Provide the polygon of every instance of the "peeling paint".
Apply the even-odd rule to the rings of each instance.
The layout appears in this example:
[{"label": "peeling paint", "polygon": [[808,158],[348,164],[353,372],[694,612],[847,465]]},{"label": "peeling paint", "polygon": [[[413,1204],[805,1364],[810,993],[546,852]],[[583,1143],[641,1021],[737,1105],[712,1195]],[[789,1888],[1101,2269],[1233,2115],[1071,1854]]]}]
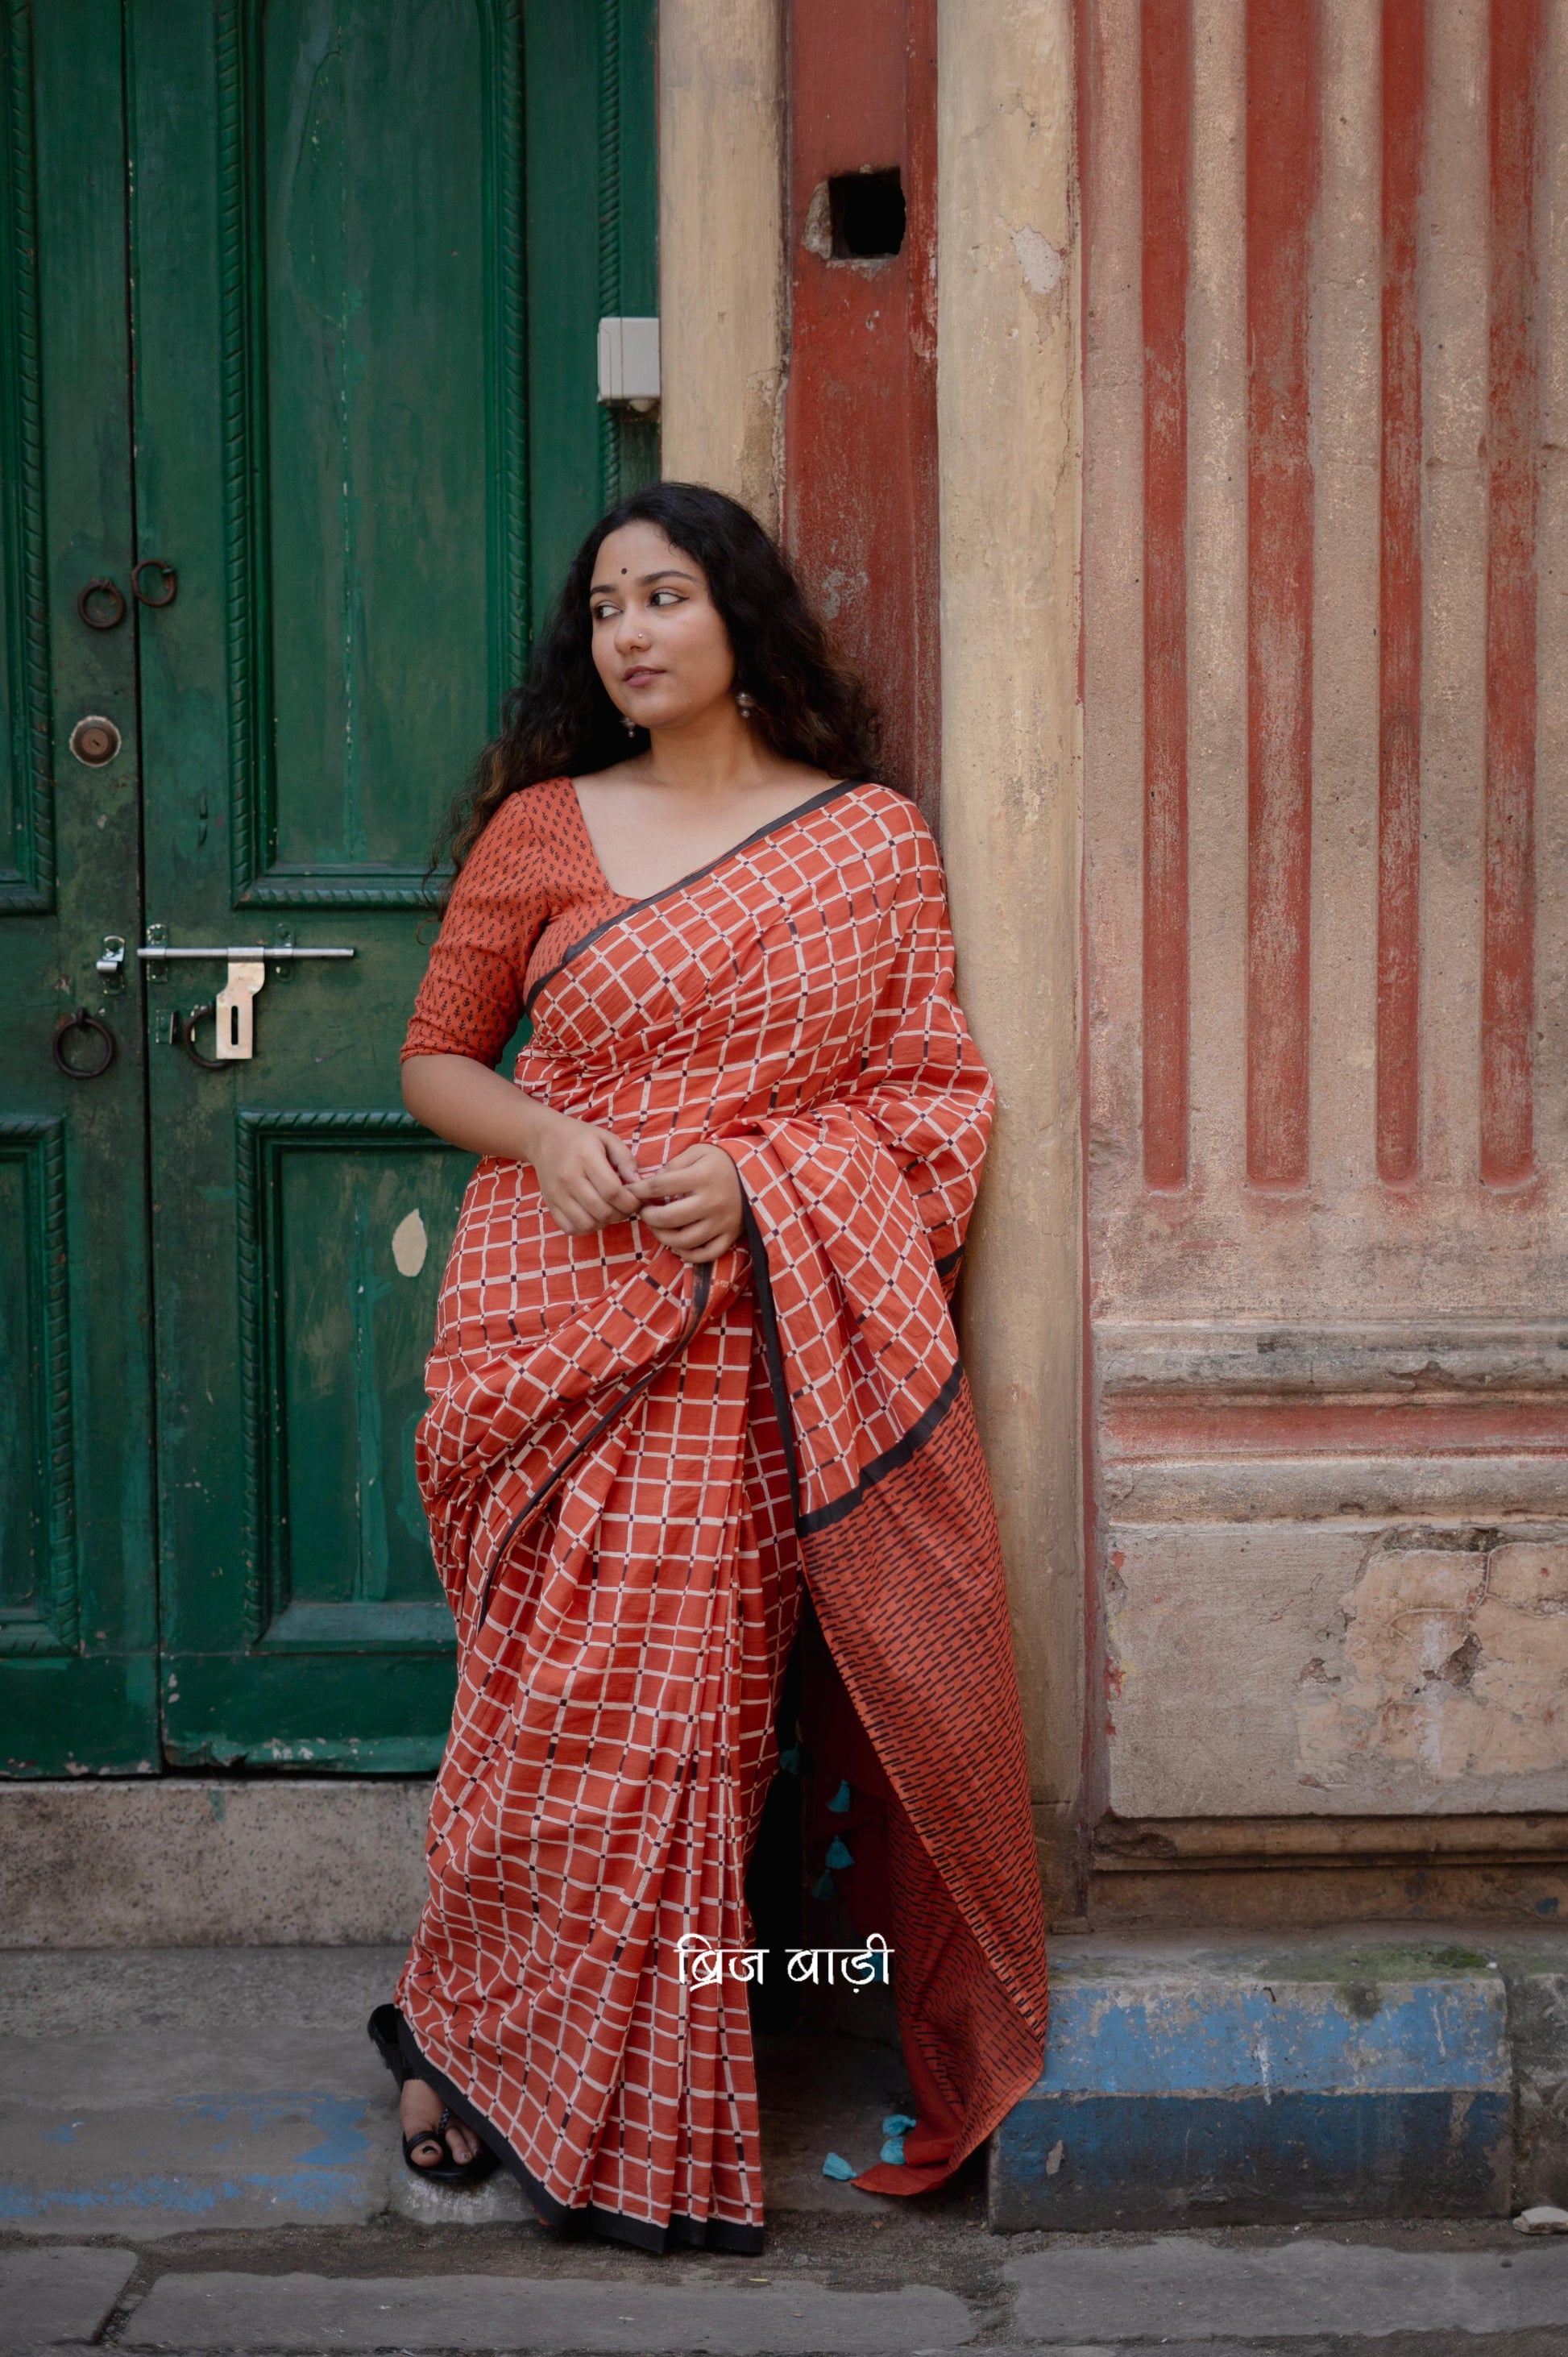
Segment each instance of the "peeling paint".
[{"label": "peeling paint", "polygon": [[1045,296],[1054,293],[1062,281],[1067,264],[1067,253],[1053,244],[1044,234],[1032,227],[1026,225],[1012,231],[1011,236],[1026,286],[1031,293]]},{"label": "peeling paint", "polygon": [[830,186],[825,178],[815,186],[807,208],[800,242],[804,249],[824,262],[832,260],[832,252]]},{"label": "peeling paint", "polygon": [[1568,1720],[1568,1544],[1510,1544],[1482,1552],[1371,1550],[1353,1587],[1341,1598],[1347,1627],[1338,1673],[1325,1675],[1321,1660],[1306,1664],[1295,1706],[1300,1765],[1326,1787],[1343,1782],[1360,1758],[1407,1763],[1438,1782],[1476,1776],[1512,1776],[1561,1768]]},{"label": "peeling paint", "polygon": [[1561,1809],[1568,1804],[1568,1531],[1559,1520],[1517,1534],[1466,1523],[1309,1529],[1271,1522],[1245,1531],[1208,1524],[1115,1531],[1122,1569],[1106,1583],[1106,1708],[1117,1731],[1107,1737],[1110,1804],[1122,1819],[1236,1813],[1299,1815]]},{"label": "peeling paint", "polygon": [[392,1257],[398,1271],[406,1278],[415,1277],[422,1272],[428,1252],[428,1234],[420,1211],[416,1208],[406,1215],[395,1228],[392,1240]]}]

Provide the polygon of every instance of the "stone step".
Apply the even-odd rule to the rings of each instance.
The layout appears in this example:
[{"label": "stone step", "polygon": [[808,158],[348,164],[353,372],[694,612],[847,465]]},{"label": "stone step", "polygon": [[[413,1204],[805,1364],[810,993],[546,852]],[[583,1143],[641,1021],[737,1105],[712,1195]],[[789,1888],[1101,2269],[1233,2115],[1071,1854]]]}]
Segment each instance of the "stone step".
[{"label": "stone step", "polygon": [[1568,2194],[1568,1932],[1399,1928],[1292,1934],[1270,1943],[1252,1937],[1073,1939],[1054,1942],[1051,2024],[1044,2074],[993,2138],[988,2163],[989,2219],[995,2231],[1084,2230],[1323,2220],[1496,2215]]}]

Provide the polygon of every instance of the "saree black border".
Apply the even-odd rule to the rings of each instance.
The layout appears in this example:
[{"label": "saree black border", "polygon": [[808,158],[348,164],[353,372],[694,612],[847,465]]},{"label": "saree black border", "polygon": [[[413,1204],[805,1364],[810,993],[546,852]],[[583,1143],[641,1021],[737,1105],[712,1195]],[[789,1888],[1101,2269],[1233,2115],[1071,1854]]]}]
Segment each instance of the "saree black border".
[{"label": "saree black border", "polygon": [[800,1491],[798,1448],[792,1407],[784,1370],[781,1346],[766,1246],[750,1202],[742,1188],[743,1232],[748,1254],[772,1400],[785,1449],[792,1513],[798,1532],[800,1526]]},{"label": "saree black border", "polygon": [[542,2222],[569,2240],[590,2234],[656,2255],[671,2246],[714,2250],[739,2255],[758,2255],[765,2246],[765,2229],[737,2226],[719,2220],[699,2221],[674,2213],[664,2229],[591,2203],[575,2211],[557,2201],[533,2175],[504,2136],[448,2078],[424,2058],[405,2018],[398,2012],[398,2040],[409,2074],[431,2085],[456,2116],[494,2152],[508,2173],[520,2184]]},{"label": "saree black border", "polygon": [[860,1504],[866,1492],[908,1462],[937,1431],[960,1394],[963,1375],[962,1363],[956,1360],[935,1399],[898,1440],[869,1463],[853,1490],[801,1518],[798,1524],[801,1536],[816,1534],[843,1520]]},{"label": "saree black border", "polygon": [[[821,1532],[846,1517],[862,1501],[867,1491],[904,1466],[934,1434],[960,1394],[963,1373],[961,1361],[956,1360],[935,1399],[899,1439],[869,1464],[850,1491],[807,1514],[801,1512],[798,1451],[792,1411],[784,1369],[766,1245],[748,1200],[743,1196],[743,1230],[751,1264],[764,1350],[775,1413],[785,1444],[793,1514],[798,1535],[804,1537]],[[954,1267],[962,1254],[957,1254],[946,1257],[946,1268]],[[944,1273],[944,1264],[937,1264],[939,1276]]]},{"label": "saree black border", "polygon": [[688,889],[776,833],[822,809],[846,793],[876,781],[865,779],[839,781],[759,827],[712,860],[654,894],[629,903],[571,945],[553,967],[533,984],[524,998],[523,1013],[530,1016],[540,993],[590,947],[620,924]]}]

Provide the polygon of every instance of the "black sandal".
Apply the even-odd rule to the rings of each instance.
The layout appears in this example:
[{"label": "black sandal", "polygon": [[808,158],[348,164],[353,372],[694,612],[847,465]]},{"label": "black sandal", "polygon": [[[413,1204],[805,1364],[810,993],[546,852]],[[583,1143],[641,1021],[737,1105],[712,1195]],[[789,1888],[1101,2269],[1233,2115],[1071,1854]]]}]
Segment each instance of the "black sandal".
[{"label": "black sandal", "polygon": [[[498,2166],[497,2156],[480,2140],[478,2150],[467,2161],[457,2161],[446,2135],[456,2117],[449,2106],[444,2106],[435,2127],[402,2136],[403,2154],[406,2165],[416,2177],[445,2185],[471,2185],[486,2180]],[[410,2077],[421,2075],[410,2070],[399,2039],[399,2016],[396,2007],[386,2003],[374,2009],[368,2025],[368,2035],[400,2090]],[[445,2163],[424,2164],[414,2160],[414,2151],[425,2145],[437,2147],[446,2156]]]}]

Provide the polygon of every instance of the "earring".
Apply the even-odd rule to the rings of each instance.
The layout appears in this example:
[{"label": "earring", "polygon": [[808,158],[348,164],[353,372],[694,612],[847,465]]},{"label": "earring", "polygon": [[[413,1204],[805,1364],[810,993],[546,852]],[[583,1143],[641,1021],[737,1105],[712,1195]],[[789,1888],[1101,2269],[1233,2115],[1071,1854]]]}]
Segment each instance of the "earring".
[{"label": "earring", "polygon": [[748,692],[742,690],[737,694],[736,700],[737,708],[743,720],[749,720],[753,713],[757,709],[756,701]]},{"label": "earring", "polygon": [[620,724],[629,737],[636,735],[639,726],[631,716],[625,714],[620,714]]}]

